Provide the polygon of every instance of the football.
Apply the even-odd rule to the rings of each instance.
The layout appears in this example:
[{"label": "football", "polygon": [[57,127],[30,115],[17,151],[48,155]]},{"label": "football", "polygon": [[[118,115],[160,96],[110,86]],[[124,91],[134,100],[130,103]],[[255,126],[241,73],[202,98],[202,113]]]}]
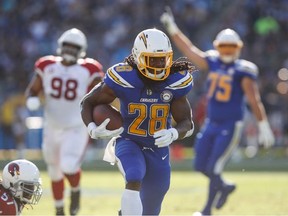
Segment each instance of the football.
[{"label": "football", "polygon": [[117,109],[112,106],[108,104],[101,104],[96,106],[95,105],[93,112],[93,119],[97,126],[99,126],[105,119],[110,118],[110,121],[106,127],[106,129],[110,130],[114,130],[119,128],[122,127],[123,121],[122,117],[120,113]]}]

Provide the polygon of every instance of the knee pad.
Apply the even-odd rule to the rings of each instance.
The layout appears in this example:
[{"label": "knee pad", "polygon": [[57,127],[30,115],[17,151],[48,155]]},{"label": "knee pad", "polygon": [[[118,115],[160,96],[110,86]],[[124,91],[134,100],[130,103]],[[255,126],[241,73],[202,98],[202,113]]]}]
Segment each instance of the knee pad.
[{"label": "knee pad", "polygon": [[62,172],[69,175],[74,174],[79,171],[80,167],[74,164],[65,163],[61,163],[61,168]]},{"label": "knee pad", "polygon": [[58,181],[62,179],[64,175],[63,174],[60,168],[60,167],[55,166],[51,165],[48,165],[47,168],[48,174],[52,181]]}]

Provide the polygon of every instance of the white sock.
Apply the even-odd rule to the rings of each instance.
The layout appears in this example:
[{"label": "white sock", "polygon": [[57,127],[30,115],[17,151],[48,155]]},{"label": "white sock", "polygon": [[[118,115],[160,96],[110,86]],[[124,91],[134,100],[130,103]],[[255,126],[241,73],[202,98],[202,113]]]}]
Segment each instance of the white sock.
[{"label": "white sock", "polygon": [[56,208],[63,207],[64,207],[64,200],[62,199],[60,200],[55,200],[54,203]]},{"label": "white sock", "polygon": [[123,216],[126,215],[142,215],[143,209],[139,191],[125,189],[122,195],[121,206],[121,212]]}]

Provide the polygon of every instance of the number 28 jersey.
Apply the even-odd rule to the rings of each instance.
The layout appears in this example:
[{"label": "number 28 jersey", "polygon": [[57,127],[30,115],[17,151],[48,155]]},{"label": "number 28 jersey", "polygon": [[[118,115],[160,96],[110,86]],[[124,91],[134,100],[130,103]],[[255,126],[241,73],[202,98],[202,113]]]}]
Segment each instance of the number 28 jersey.
[{"label": "number 28 jersey", "polygon": [[223,64],[219,58],[219,55],[217,51],[212,50],[207,52],[206,53],[206,59],[208,63],[209,67],[209,71],[207,79],[207,83],[208,91],[207,95],[208,99],[208,105],[207,116],[210,120],[219,122],[226,121],[235,121],[242,120],[244,111],[244,93],[241,85],[243,77],[248,77],[256,81],[258,73],[258,69],[256,65],[251,62],[245,60],[239,59],[234,62],[230,64]]},{"label": "number 28 jersey", "polygon": [[42,79],[42,82],[45,99],[44,110],[45,123],[51,125],[52,127],[63,128],[78,126],[83,124],[80,113],[80,101],[87,92],[90,85],[96,77],[103,77],[102,66],[99,62],[91,58],[79,59],[76,64],[70,66],[66,66],[61,63],[62,57],[50,56],[46,56],[39,59],[35,64],[35,71],[39,74]]},{"label": "number 28 jersey", "polygon": [[170,74],[165,81],[151,81],[153,82],[150,87],[141,78],[138,71],[127,64],[123,63],[119,63],[108,69],[104,81],[114,92],[119,99],[120,103],[120,109],[123,120],[124,131],[121,135],[122,137],[133,140],[142,146],[155,148],[153,134],[158,130],[171,128],[171,104],[173,100],[184,96],[191,90],[193,81],[192,75],[186,71]]}]

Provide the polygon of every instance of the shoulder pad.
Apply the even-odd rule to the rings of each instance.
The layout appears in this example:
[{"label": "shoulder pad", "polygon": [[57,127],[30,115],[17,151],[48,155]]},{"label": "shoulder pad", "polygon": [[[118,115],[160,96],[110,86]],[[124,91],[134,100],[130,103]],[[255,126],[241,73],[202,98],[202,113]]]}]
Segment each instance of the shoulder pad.
[{"label": "shoulder pad", "polygon": [[219,52],[216,50],[209,50],[205,52],[206,56],[206,58],[208,58],[212,60],[212,61],[216,61],[219,57]]},{"label": "shoulder pad", "polygon": [[133,69],[129,64],[125,63],[121,63],[114,65],[113,68],[116,72],[131,72]]},{"label": "shoulder pad", "polygon": [[190,73],[186,72],[186,74],[183,74],[183,70],[182,72],[178,72],[183,75],[184,75],[183,77],[177,80],[165,88],[172,89],[180,89],[188,87],[189,85],[193,85],[193,77]]},{"label": "shoulder pad", "polygon": [[236,61],[236,69],[240,71],[241,72],[245,72],[253,75],[256,76],[258,75],[258,67],[253,63],[249,61],[241,59],[240,59]]},{"label": "shoulder pad", "polygon": [[94,67],[96,67],[100,70],[102,71],[103,67],[98,61],[92,58],[86,58],[84,59],[80,59],[79,58],[78,63],[84,66],[86,65]]},{"label": "shoulder pad", "polygon": [[134,88],[134,86],[133,86],[123,78],[123,76],[122,72],[129,72],[133,70],[133,68],[127,64],[123,63],[120,63],[113,66],[108,69],[106,74],[109,79],[113,81],[113,82],[126,88]]},{"label": "shoulder pad", "polygon": [[54,56],[50,55],[51,56],[45,56],[38,59],[35,63],[35,68],[40,69],[42,72],[43,70],[47,65],[55,63],[55,62],[60,60],[59,57]]},{"label": "shoulder pad", "polygon": [[90,73],[90,75],[94,74],[95,72],[102,73],[102,75],[104,74],[102,70],[103,70],[103,66],[97,61],[94,59],[90,58],[86,58],[84,59],[80,59],[78,60],[78,64],[79,64],[87,69]]}]

